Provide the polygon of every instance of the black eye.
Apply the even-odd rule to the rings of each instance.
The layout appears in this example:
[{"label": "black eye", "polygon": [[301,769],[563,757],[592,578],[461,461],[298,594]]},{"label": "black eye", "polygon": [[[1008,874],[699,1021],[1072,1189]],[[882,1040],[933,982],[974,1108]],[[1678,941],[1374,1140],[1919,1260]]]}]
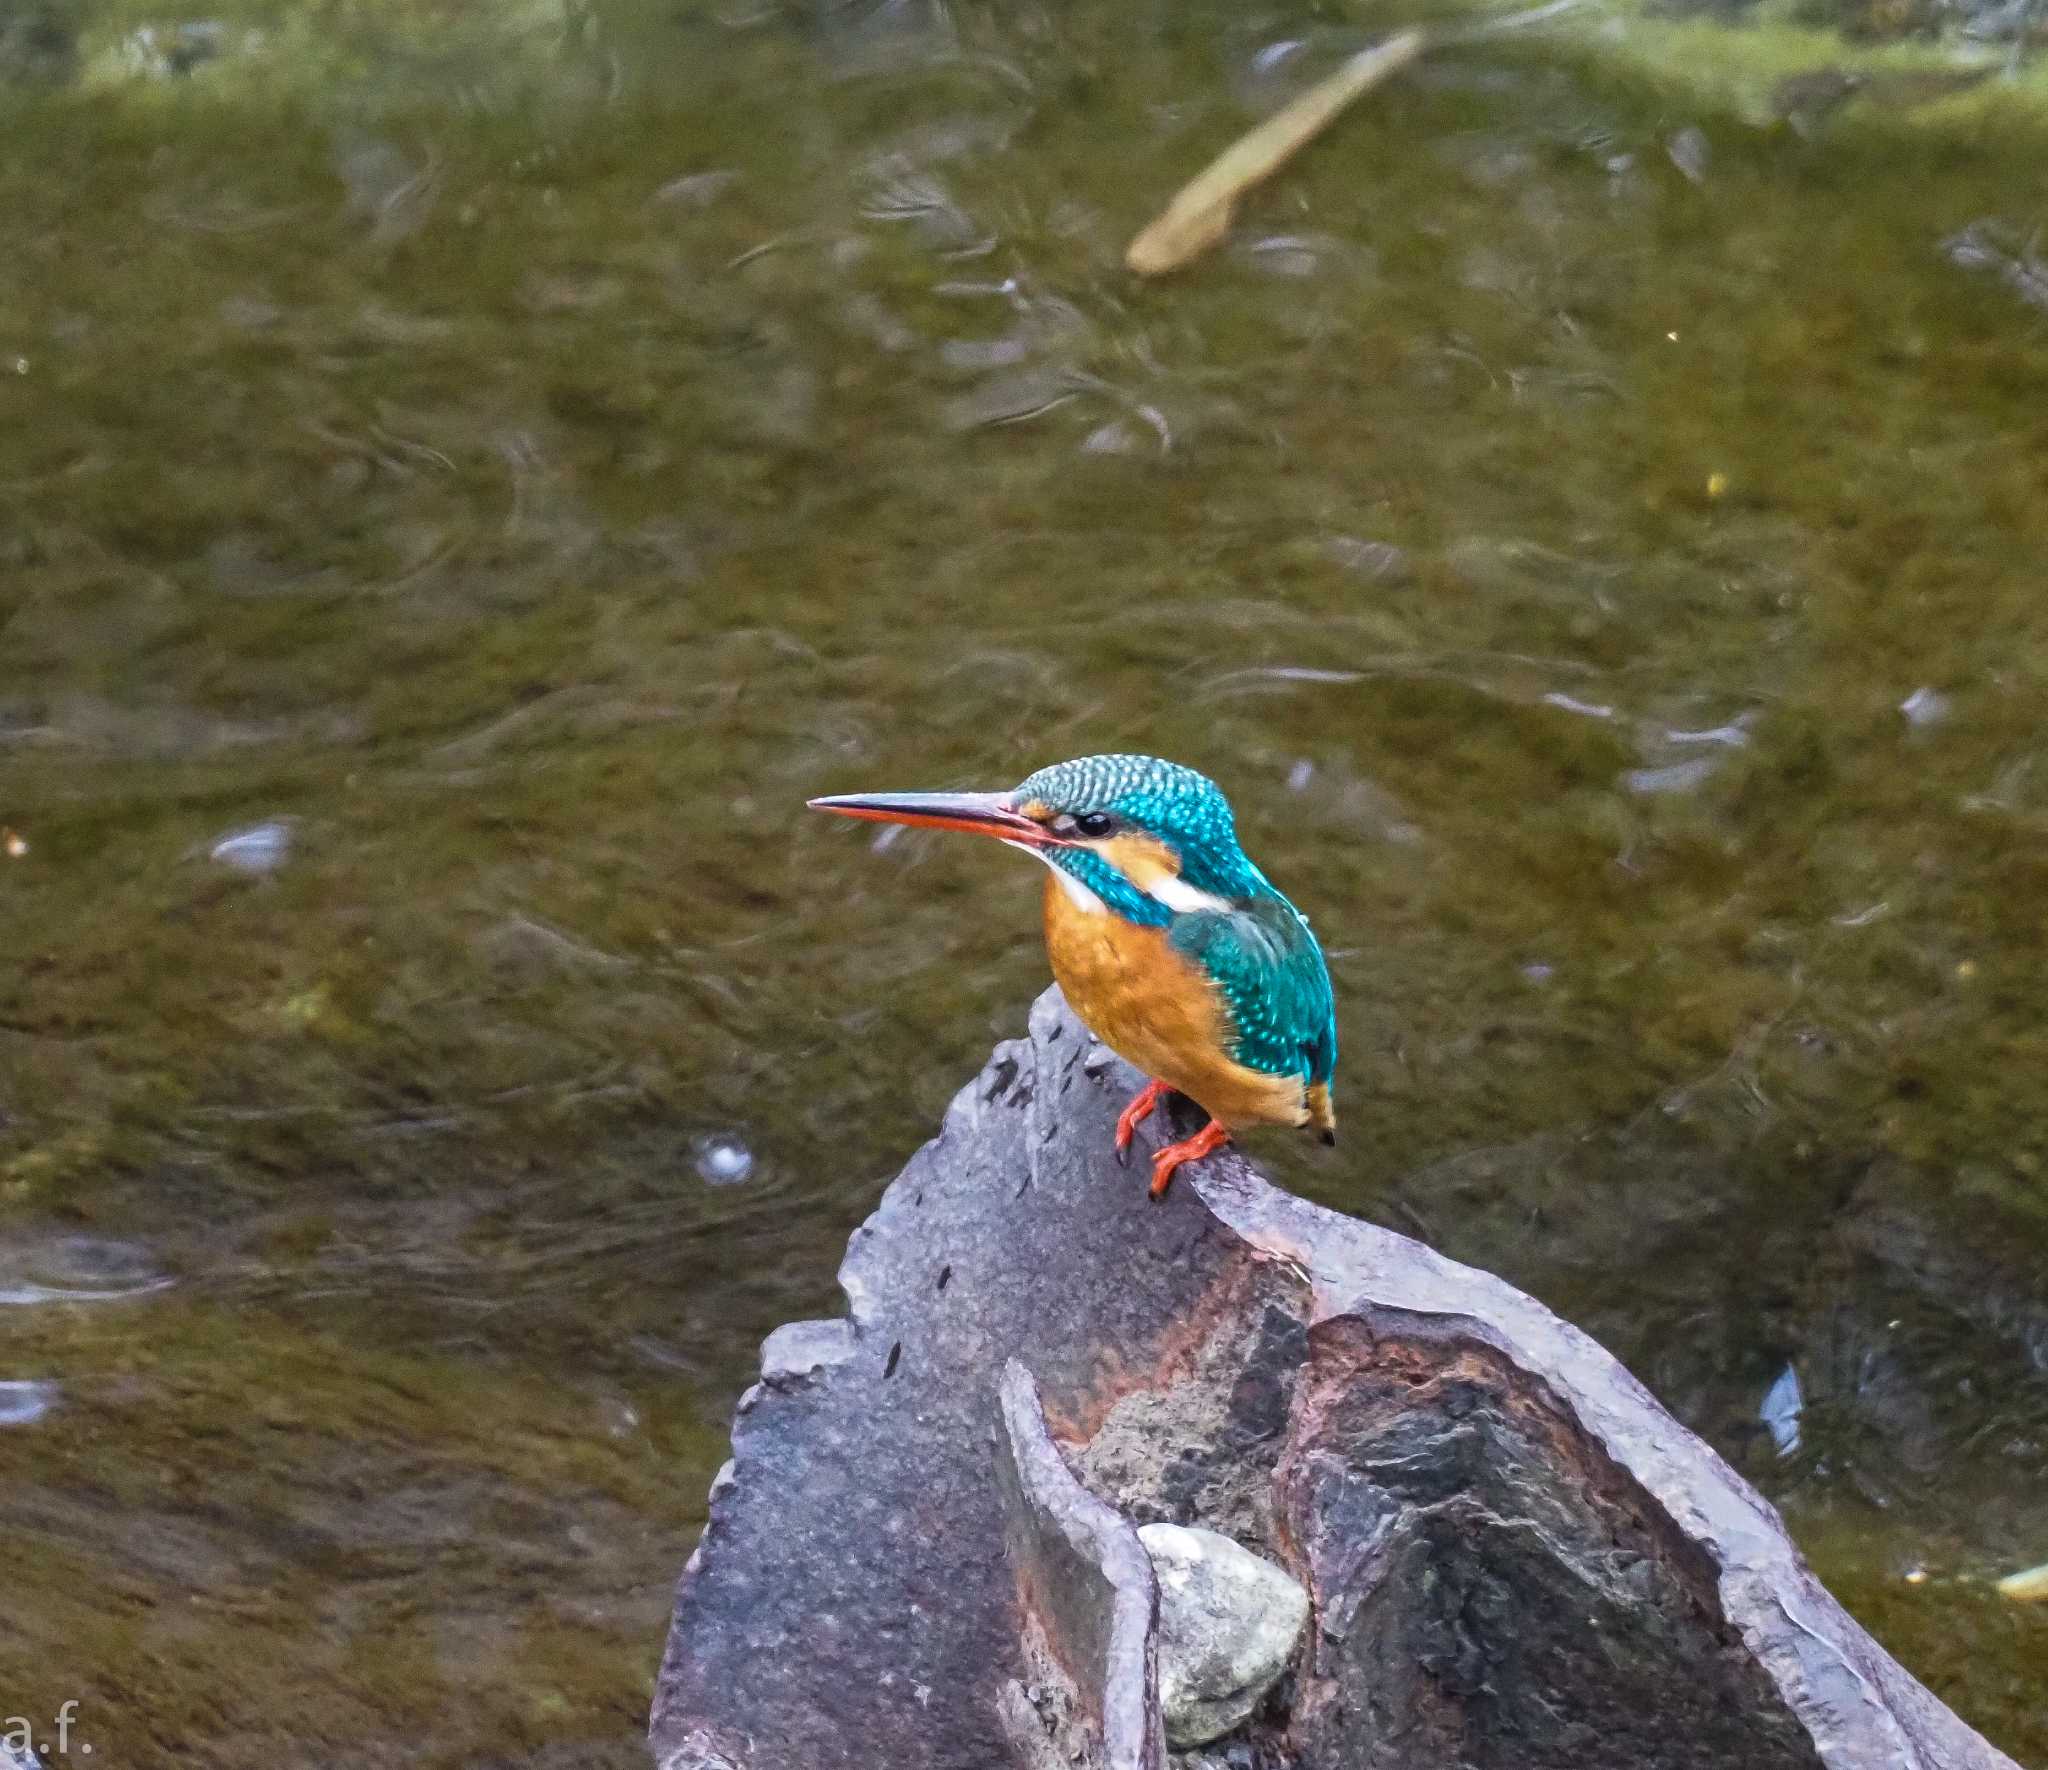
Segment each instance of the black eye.
[{"label": "black eye", "polygon": [[1098,811],[1081,814],[1074,819],[1074,825],[1079,834],[1092,838],[1099,838],[1108,835],[1114,826],[1114,820],[1110,814]]}]

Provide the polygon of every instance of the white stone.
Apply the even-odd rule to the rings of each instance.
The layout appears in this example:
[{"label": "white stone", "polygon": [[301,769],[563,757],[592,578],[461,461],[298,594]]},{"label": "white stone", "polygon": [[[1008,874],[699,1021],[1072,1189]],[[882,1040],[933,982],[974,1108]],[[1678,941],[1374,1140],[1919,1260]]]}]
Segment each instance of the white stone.
[{"label": "white stone", "polygon": [[1248,1718],[1288,1665],[1309,1612],[1308,1594],[1287,1572],[1224,1536],[1203,1528],[1154,1523],[1137,1532],[1152,1561],[1160,1590],[1159,1695],[1168,1744],[1180,1750],[1218,1739]]},{"label": "white stone", "polygon": [[231,832],[218,839],[209,849],[209,858],[236,871],[251,875],[264,875],[278,870],[288,860],[293,840],[293,819],[279,818]]}]

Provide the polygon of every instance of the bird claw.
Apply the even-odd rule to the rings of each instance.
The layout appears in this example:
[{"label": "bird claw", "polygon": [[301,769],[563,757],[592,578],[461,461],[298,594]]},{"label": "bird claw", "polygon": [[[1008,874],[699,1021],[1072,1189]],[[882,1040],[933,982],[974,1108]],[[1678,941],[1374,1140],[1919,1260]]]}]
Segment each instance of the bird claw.
[{"label": "bird claw", "polygon": [[1148,1194],[1155,1201],[1163,1198],[1177,1169],[1185,1163],[1203,1158],[1229,1141],[1229,1131],[1212,1118],[1200,1131],[1185,1140],[1162,1148],[1153,1156],[1153,1175]]},{"label": "bird claw", "polygon": [[1165,1083],[1153,1079],[1126,1104],[1117,1121],[1114,1140],[1115,1153],[1121,1166],[1128,1167],[1130,1148],[1138,1125],[1153,1112],[1159,1101],[1169,1090]]}]

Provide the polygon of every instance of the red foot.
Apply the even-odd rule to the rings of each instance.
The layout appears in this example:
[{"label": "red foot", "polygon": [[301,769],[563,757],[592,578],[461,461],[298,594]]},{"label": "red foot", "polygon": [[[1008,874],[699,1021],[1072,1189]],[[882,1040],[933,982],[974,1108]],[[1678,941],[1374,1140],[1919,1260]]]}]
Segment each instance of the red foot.
[{"label": "red foot", "polygon": [[1137,1126],[1150,1115],[1164,1096],[1171,1091],[1166,1083],[1153,1079],[1135,1096],[1120,1113],[1115,1132],[1115,1149],[1120,1159],[1126,1155]]},{"label": "red foot", "polygon": [[1153,1158],[1153,1176],[1149,1190],[1151,1198],[1157,1199],[1164,1196],[1178,1167],[1184,1163],[1205,1157],[1229,1141],[1229,1131],[1213,1118],[1201,1131],[1183,1141],[1160,1149]]}]

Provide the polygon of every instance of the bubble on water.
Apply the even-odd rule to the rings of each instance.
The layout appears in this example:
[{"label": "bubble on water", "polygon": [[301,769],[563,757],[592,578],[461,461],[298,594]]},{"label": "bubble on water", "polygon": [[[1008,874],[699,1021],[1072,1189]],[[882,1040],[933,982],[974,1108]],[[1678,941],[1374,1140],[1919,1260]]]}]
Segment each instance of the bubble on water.
[{"label": "bubble on water", "polygon": [[1921,686],[1899,704],[1898,710],[1910,725],[1916,728],[1928,728],[1944,722],[1950,714],[1951,704],[1948,697],[1930,687]]},{"label": "bubble on water", "polygon": [[736,1185],[748,1180],[754,1168],[754,1156],[743,1140],[734,1134],[715,1134],[699,1139],[695,1147],[694,1164],[698,1175],[708,1184],[718,1186]]},{"label": "bubble on water", "polygon": [[1521,976],[1529,983],[1540,986],[1551,981],[1555,974],[1555,967],[1547,962],[1539,962],[1524,963],[1519,969]]},{"label": "bubble on water", "polygon": [[1296,759],[1290,768],[1287,781],[1289,789],[1298,793],[1306,790],[1313,780],[1315,773],[1315,764],[1307,758]]},{"label": "bubble on water", "polygon": [[208,851],[210,860],[246,874],[263,875],[276,871],[289,857],[294,835],[290,819],[274,819],[228,833],[215,841]]},{"label": "bubble on water", "polygon": [[59,1394],[58,1386],[50,1382],[30,1380],[0,1381],[0,1427],[34,1424],[47,1415],[56,1404]]}]

